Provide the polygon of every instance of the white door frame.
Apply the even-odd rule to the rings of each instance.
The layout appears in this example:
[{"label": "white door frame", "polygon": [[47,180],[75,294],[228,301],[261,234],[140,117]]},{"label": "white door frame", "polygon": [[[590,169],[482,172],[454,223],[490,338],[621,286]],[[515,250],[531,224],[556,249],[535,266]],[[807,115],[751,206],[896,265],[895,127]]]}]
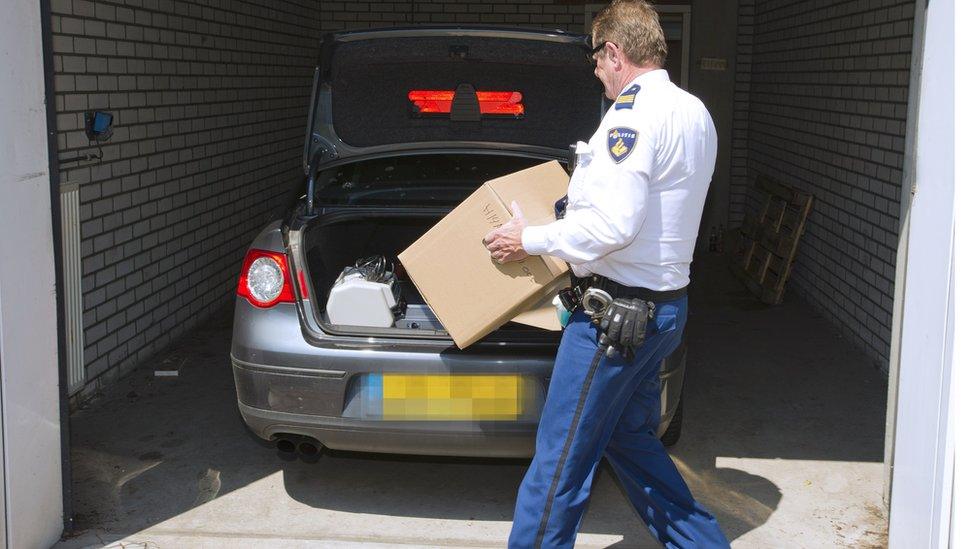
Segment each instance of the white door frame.
[{"label": "white door frame", "polygon": [[892,548],[939,548],[948,546],[953,462],[953,436],[950,430],[949,406],[954,322],[953,298],[954,180],[954,6],[952,0],[919,0],[924,17],[922,44],[921,66],[915,68],[918,81],[917,129],[912,146],[905,144],[914,161],[914,173],[906,173],[906,183],[911,191],[907,215],[902,221],[902,238],[907,240],[899,265],[903,265],[903,296],[896,293],[896,330],[901,339],[891,348],[897,386],[893,429],[894,445],[889,530],[889,543]]},{"label": "white door frame", "polygon": [[5,0],[4,17],[0,21],[0,82],[4,100],[0,102],[0,227],[4,238],[0,238],[0,368],[3,479],[6,547],[51,547],[60,537],[63,527],[63,506],[61,424],[59,389],[58,337],[51,173],[49,160],[48,107],[53,98],[46,97],[41,3],[36,0]]}]

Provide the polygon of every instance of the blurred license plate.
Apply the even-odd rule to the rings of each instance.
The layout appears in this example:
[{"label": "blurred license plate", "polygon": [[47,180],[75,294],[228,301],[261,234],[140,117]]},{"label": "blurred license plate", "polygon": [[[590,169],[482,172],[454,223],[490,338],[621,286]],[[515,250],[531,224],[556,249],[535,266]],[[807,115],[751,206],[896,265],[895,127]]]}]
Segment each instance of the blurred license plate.
[{"label": "blurred license plate", "polygon": [[387,420],[517,420],[527,410],[535,393],[531,389],[529,379],[521,375],[415,374],[371,374],[366,384],[367,401],[372,404],[371,408],[376,411],[377,404],[381,404],[381,418]]}]

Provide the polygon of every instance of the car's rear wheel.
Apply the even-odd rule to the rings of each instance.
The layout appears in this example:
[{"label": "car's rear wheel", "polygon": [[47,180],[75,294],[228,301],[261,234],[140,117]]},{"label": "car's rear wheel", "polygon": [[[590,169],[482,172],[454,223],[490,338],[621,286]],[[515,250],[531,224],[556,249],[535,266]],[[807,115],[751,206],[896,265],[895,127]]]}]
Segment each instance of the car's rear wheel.
[{"label": "car's rear wheel", "polygon": [[679,398],[674,414],[668,427],[660,439],[664,446],[669,447],[677,443],[680,437],[681,433],[683,417],[683,394]]}]

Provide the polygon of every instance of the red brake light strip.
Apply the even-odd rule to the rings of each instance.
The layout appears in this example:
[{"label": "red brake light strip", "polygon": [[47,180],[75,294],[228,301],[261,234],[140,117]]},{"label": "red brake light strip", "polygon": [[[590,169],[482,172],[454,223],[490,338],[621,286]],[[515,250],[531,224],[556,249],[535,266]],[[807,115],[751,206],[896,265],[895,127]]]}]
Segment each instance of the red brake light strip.
[{"label": "red brake light strip", "polygon": [[[481,113],[488,115],[503,115],[520,116],[524,114],[524,108],[521,91],[478,91],[476,93]],[[449,114],[455,92],[448,90],[410,90],[407,98],[414,103],[420,114]]]}]

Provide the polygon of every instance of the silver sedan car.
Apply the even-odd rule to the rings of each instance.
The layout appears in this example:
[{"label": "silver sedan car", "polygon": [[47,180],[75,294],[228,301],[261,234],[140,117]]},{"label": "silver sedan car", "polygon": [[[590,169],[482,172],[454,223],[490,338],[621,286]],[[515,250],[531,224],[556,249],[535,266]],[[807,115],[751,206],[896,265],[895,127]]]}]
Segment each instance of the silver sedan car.
[{"label": "silver sedan car", "polygon": [[[396,302],[389,325],[355,325],[329,314],[327,306],[335,283],[348,267],[365,257],[395,257],[486,180],[553,159],[568,163],[568,144],[589,138],[606,107],[599,81],[594,77],[587,38],[567,33],[484,28],[413,28],[349,32],[325,36],[315,74],[304,151],[306,178],[291,213],[263,228],[247,251],[238,284],[231,356],[239,408],[248,427],[282,451],[316,455],[324,446],[332,449],[411,454],[505,457],[531,457],[537,422],[545,397],[560,334],[510,322],[463,351],[457,348],[407,276],[390,261],[387,266],[396,279]],[[662,366],[662,408],[659,435],[666,444],[674,444],[680,433],[685,350],[683,345]]]}]

